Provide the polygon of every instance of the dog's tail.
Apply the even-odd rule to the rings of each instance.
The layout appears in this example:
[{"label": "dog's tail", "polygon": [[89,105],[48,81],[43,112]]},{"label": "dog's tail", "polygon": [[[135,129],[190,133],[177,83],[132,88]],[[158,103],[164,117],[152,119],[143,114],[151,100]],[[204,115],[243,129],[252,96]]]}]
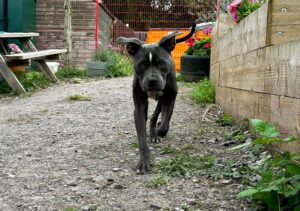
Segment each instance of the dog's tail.
[{"label": "dog's tail", "polygon": [[176,38],[176,43],[179,43],[184,41],[188,39],[193,36],[194,33],[196,28],[196,22],[194,22],[192,26],[191,30],[188,35],[185,36],[181,38],[177,39]]}]

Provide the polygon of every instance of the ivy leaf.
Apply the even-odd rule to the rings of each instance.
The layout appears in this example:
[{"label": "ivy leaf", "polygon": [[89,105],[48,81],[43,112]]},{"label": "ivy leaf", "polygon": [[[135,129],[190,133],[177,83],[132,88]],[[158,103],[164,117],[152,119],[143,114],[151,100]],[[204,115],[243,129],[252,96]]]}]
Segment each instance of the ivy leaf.
[{"label": "ivy leaf", "polygon": [[256,132],[261,136],[266,138],[270,138],[277,137],[280,135],[279,130],[272,124],[268,122],[262,120],[256,119],[251,119],[251,124]]},{"label": "ivy leaf", "polygon": [[259,190],[255,189],[249,189],[244,191],[243,191],[238,194],[238,198],[250,197],[250,196],[254,195],[254,194],[259,192]]}]

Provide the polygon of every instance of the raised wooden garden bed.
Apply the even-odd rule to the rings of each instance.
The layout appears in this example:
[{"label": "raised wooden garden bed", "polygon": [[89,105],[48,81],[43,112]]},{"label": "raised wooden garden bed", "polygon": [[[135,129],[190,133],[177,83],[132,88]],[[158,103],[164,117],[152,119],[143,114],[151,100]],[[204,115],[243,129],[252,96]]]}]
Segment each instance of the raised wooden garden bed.
[{"label": "raised wooden garden bed", "polygon": [[[217,93],[216,100],[226,112],[232,114],[237,120],[243,117],[264,119],[278,125],[283,133],[294,135],[299,137],[300,133],[300,17],[300,0],[269,0],[260,8],[225,33],[221,35],[220,30],[215,27],[213,35],[213,43],[211,59],[211,78],[216,86]],[[299,143],[290,145],[289,150],[296,152],[300,152],[300,144]]]}]

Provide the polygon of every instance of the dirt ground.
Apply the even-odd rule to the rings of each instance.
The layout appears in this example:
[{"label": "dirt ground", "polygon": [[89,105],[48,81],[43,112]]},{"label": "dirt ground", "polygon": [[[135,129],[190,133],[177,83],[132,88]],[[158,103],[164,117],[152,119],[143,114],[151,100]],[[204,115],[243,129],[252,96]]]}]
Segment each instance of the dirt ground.
[{"label": "dirt ground", "polygon": [[[156,188],[145,185],[146,181],[158,175],[153,172],[143,175],[137,175],[132,169],[138,161],[138,152],[132,143],[137,143],[133,119],[133,104],[131,96],[131,84],[132,78],[118,78],[114,79],[89,80],[79,84],[63,83],[35,93],[30,97],[19,98],[15,96],[11,97],[1,96],[0,101],[0,211],[31,210],[69,210],[97,210],[101,211],[120,210],[133,211],[160,210],[245,210],[246,202],[236,198],[236,194],[240,191],[242,186],[237,180],[215,179],[205,176],[186,178],[170,178],[167,184]],[[202,106],[193,102],[188,96],[189,90],[187,86],[179,84],[179,92],[169,133],[159,144],[150,144],[152,160],[154,165],[160,160],[172,158],[174,154],[161,154],[161,147],[169,145],[181,149],[188,144],[193,144],[197,149],[189,153],[201,155],[210,154],[219,159],[240,159],[238,152],[228,152],[222,144],[225,140],[224,134],[229,132],[229,128],[219,127],[212,119],[220,112],[217,106],[210,105]],[[81,102],[68,100],[68,95],[79,94],[90,96],[92,100]],[[155,102],[150,99],[150,112],[154,110]],[[183,204],[189,205],[191,208],[184,208]]]}]

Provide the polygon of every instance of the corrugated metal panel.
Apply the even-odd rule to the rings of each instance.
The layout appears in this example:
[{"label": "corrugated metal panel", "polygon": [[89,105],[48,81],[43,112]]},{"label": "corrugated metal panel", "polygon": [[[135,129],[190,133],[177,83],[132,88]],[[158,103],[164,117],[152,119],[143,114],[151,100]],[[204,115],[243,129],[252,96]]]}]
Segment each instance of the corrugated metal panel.
[{"label": "corrugated metal panel", "polygon": [[[179,38],[184,36],[188,34],[189,33],[189,29],[150,29],[147,33],[147,37],[146,42],[149,43],[157,42],[164,36],[171,32],[176,31],[181,31],[183,34],[177,37]],[[184,42],[182,43],[178,43],[172,53],[172,57],[175,63],[177,73],[178,72],[180,71],[180,58],[188,48],[188,46]],[[198,30],[196,33],[195,37],[197,38],[201,38],[208,37],[207,35],[203,34],[203,32],[202,30]]]}]

